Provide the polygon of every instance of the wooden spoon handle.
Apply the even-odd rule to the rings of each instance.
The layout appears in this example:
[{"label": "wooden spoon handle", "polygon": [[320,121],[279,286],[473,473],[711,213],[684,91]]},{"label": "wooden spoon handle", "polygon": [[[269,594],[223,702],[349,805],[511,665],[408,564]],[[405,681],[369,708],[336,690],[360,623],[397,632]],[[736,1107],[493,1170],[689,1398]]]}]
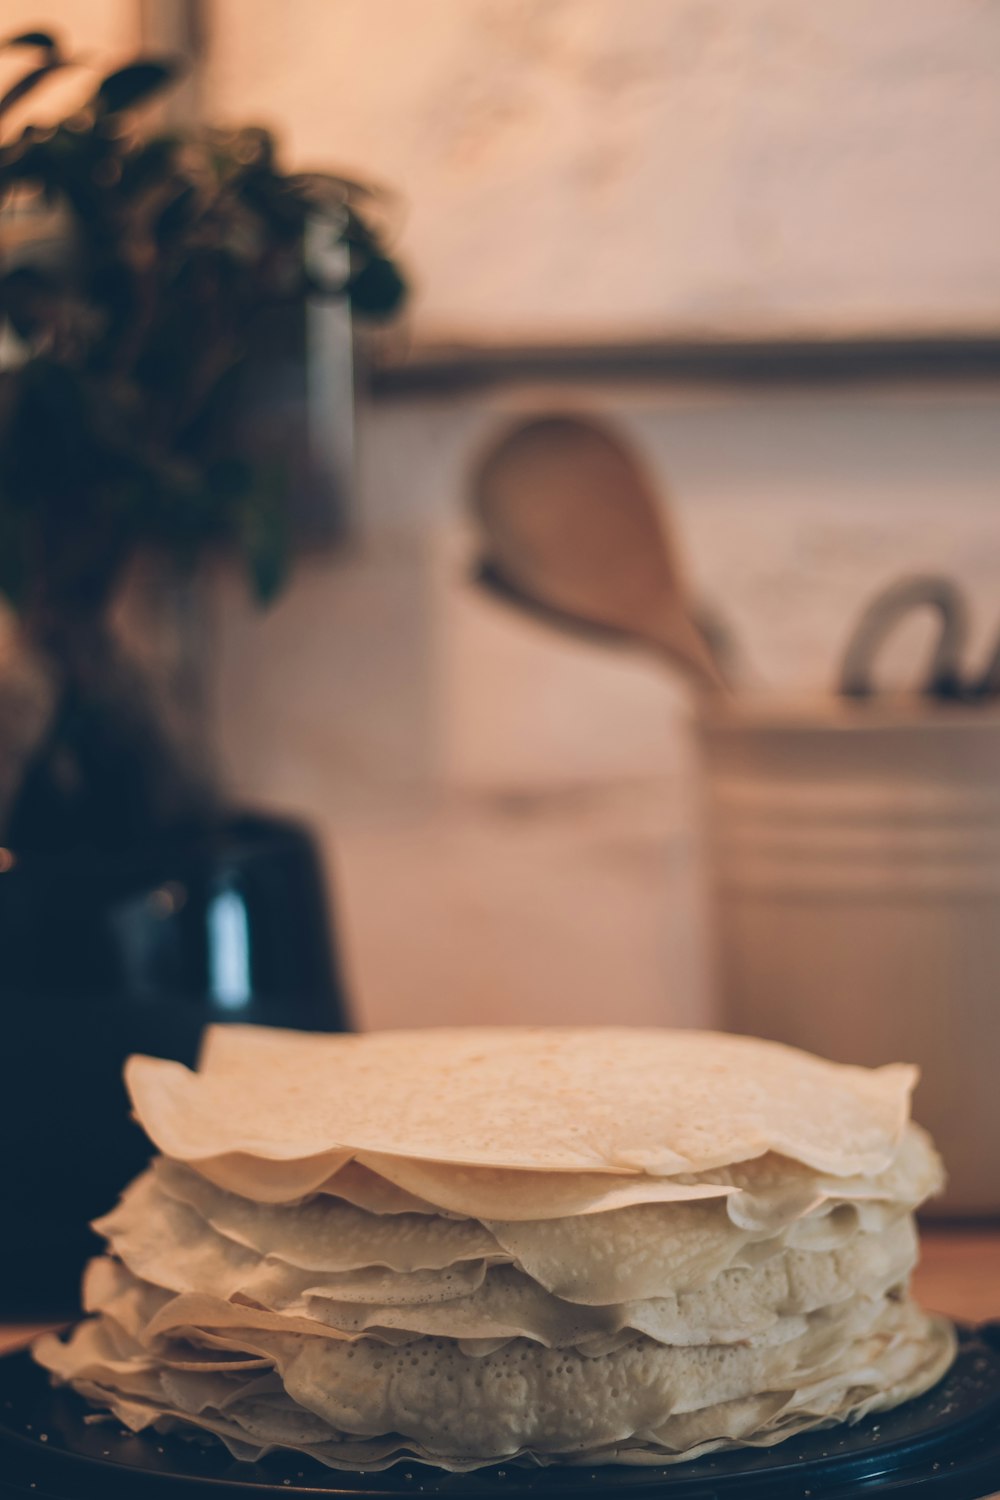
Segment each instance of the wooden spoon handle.
[{"label": "wooden spoon handle", "polygon": [[698,626],[686,613],[677,613],[671,619],[653,627],[645,638],[666,660],[683,671],[693,687],[701,693],[714,695],[731,693],[732,689],[723,672],[718,660]]}]

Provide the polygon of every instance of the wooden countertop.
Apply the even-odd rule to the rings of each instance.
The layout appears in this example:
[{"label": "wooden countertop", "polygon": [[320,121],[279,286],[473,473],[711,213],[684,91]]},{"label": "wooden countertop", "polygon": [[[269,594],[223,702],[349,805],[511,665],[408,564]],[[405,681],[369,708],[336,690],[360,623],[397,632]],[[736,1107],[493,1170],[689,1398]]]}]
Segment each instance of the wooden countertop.
[{"label": "wooden countertop", "polygon": [[929,1309],[945,1313],[959,1321],[974,1323],[990,1320],[1000,1320],[1000,1227],[964,1228],[923,1226],[921,1233],[921,1260],[913,1279],[914,1293],[920,1303]]}]

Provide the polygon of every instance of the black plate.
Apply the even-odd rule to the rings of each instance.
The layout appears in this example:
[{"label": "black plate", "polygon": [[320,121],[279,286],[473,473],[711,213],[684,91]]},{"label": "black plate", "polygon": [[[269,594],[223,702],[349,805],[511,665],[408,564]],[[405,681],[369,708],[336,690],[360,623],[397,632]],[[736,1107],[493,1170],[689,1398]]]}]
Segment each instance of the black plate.
[{"label": "black plate", "polygon": [[369,1500],[393,1500],[417,1496],[442,1500],[513,1500],[612,1496],[690,1500],[751,1496],[777,1500],[834,1500],[859,1495],[921,1496],[931,1500],[977,1500],[1000,1489],[1000,1322],[962,1333],[960,1354],[950,1373],[933,1391],[901,1408],[844,1429],[814,1433],[769,1449],[730,1452],[667,1468],[497,1468],[468,1475],[444,1475],[424,1465],[406,1461],[385,1474],[359,1475],[331,1471],[294,1455],[249,1465],[234,1462],[221,1444],[197,1445],[178,1438],[127,1434],[114,1423],[85,1423],[90,1408],[71,1392],[50,1390],[46,1377],[24,1352],[0,1360],[0,1500],[271,1500],[275,1497],[367,1496]]}]

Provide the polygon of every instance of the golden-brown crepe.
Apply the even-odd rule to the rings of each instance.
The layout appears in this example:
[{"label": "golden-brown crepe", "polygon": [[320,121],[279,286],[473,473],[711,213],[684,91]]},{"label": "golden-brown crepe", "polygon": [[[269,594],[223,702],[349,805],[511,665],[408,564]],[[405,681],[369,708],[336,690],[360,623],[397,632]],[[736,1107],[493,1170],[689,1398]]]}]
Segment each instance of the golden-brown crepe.
[{"label": "golden-brown crepe", "polygon": [[85,1279],[87,1318],[65,1343],[49,1334],[35,1348],[44,1366],[130,1427],[214,1432],[239,1459],[290,1447],[333,1467],[380,1469],[405,1456],[459,1471],[495,1462],[664,1464],[734,1444],[770,1445],[793,1433],[893,1406],[935,1383],[954,1356],[951,1326],[923,1314],[905,1295],[917,1248],[912,1211],[941,1184],[941,1166],[927,1136],[908,1121],[912,1068],[850,1069],[753,1039],[688,1032],[608,1030],[453,1030],[327,1038],[228,1026],[208,1032],[197,1073],[151,1058],[132,1058],[126,1073],[137,1117],[162,1153],[96,1226],[108,1245]]}]

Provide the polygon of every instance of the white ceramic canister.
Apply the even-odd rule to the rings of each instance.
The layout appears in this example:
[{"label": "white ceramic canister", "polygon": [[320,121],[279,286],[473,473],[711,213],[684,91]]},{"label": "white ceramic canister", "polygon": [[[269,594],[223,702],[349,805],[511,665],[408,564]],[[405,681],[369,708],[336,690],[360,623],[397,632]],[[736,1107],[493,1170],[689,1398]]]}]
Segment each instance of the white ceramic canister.
[{"label": "white ceramic canister", "polygon": [[709,865],[715,924],[715,979],[721,1016],[732,1029],[780,1040],[840,1060],[871,1064],[906,1059],[922,1068],[914,1113],[932,1132],[946,1160],[950,1185],[937,1210],[967,1216],[1000,1214],[1000,711],[917,702],[895,706],[877,700],[741,704],[702,715],[699,728],[705,778]]}]

